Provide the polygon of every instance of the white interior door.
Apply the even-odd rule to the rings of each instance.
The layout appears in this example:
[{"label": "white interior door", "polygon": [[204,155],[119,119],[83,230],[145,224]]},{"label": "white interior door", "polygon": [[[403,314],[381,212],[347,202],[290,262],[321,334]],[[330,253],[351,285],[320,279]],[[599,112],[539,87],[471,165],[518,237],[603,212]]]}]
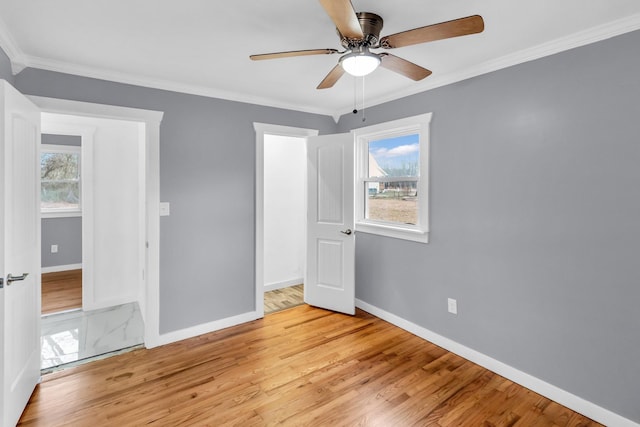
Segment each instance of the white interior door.
[{"label": "white interior door", "polygon": [[1,137],[0,180],[0,272],[3,283],[0,292],[0,306],[2,323],[0,327],[1,386],[0,397],[0,425],[11,426],[16,424],[40,377],[40,232],[39,197],[40,185],[39,168],[37,160],[40,135],[40,110],[4,80],[0,82],[2,93],[0,101],[3,110],[0,116]]},{"label": "white interior door", "polygon": [[348,314],[355,314],[355,238],[353,233],[354,223],[354,143],[352,134],[338,134],[308,138],[307,147],[308,164],[307,191],[307,261],[304,285],[305,301],[311,305]]}]

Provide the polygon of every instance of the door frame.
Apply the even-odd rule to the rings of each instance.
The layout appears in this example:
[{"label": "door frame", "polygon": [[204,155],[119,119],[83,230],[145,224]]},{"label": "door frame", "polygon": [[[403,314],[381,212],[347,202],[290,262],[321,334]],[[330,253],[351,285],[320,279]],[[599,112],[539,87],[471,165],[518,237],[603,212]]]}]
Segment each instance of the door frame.
[{"label": "door frame", "polygon": [[256,165],[255,169],[256,173],[255,192],[255,310],[257,318],[264,318],[264,139],[265,135],[274,135],[290,137],[306,138],[310,136],[318,136],[319,130],[261,123],[254,121],[254,128],[256,135]]},{"label": "door frame", "polygon": [[160,125],[164,112],[75,101],[35,96],[26,96],[44,112],[98,118],[140,122],[145,125],[144,145],[146,182],[145,187],[145,197],[146,213],[145,217],[146,243],[146,254],[143,273],[145,285],[143,294],[139,300],[141,313],[145,324],[144,339],[145,347],[150,348],[163,344],[159,331],[159,262],[160,224],[159,206],[160,202],[159,173],[159,155]]}]

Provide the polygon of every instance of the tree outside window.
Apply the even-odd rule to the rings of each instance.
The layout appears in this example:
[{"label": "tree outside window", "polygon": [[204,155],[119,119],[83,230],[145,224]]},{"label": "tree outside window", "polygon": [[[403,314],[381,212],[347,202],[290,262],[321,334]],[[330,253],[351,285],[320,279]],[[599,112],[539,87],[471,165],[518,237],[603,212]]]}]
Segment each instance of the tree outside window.
[{"label": "tree outside window", "polygon": [[66,146],[43,146],[40,159],[41,175],[41,209],[43,213],[68,212],[80,212],[81,208],[80,163],[80,147]]}]

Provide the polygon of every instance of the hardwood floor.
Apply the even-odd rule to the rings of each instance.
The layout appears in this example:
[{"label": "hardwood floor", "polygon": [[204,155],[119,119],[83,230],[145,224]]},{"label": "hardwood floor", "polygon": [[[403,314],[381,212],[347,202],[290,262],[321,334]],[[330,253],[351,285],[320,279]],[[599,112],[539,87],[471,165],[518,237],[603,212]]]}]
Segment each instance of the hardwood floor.
[{"label": "hardwood floor", "polygon": [[304,294],[303,285],[301,284],[285,288],[275,290],[264,293],[264,313],[267,314],[293,307],[304,303]]},{"label": "hardwood floor", "polygon": [[49,314],[82,307],[82,269],[42,274],[42,314]]},{"label": "hardwood floor", "polygon": [[409,426],[599,426],[591,420],[447,351],[360,310],[352,317],[303,305],[268,315],[263,319],[150,350],[143,349],[44,376],[18,424],[28,426],[122,426],[152,424],[166,426],[219,426],[223,425],[260,426],[279,424],[313,426]]}]

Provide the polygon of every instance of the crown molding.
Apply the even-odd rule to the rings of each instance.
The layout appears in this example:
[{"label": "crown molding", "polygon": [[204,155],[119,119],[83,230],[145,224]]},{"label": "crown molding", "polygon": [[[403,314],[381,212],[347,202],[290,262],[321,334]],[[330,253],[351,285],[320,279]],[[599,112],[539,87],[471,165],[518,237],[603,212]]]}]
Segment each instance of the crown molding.
[{"label": "crown molding", "polygon": [[7,55],[10,61],[13,75],[15,75],[22,71],[27,66],[26,63],[25,55],[19,47],[12,36],[7,29],[8,28],[0,16],[0,47]]},{"label": "crown molding", "polygon": [[[207,87],[151,78],[86,66],[25,55],[16,43],[0,18],[0,46],[9,57],[14,75],[28,67],[133,85],[252,104],[322,115],[331,116],[337,123],[342,116],[351,112],[351,106],[346,106],[335,109],[329,109],[307,104],[285,103],[268,98],[236,93]],[[420,83],[411,85],[404,90],[396,91],[392,94],[368,99],[368,108],[481,75],[603,40],[640,29],[640,13],[624,18],[526,49],[476,65],[461,71],[434,76]]]},{"label": "crown molding", "polygon": [[[370,99],[368,107],[375,106],[451,84],[481,75],[541,58],[582,46],[590,44],[640,29],[640,14],[636,14],[582,31],[498,58],[487,61],[458,72],[449,73],[438,76],[433,76],[422,83],[409,87],[403,91],[397,91],[390,95]],[[341,107],[341,116],[350,113],[350,106]]]},{"label": "crown molding", "polygon": [[333,111],[311,105],[279,102],[269,98],[260,97],[243,94],[202,86],[188,84],[167,80],[153,78],[94,67],[89,67],[66,62],[25,55],[25,62],[27,67],[68,74],[126,84],[169,91],[201,96],[270,107],[279,108],[328,116],[332,115]]}]

